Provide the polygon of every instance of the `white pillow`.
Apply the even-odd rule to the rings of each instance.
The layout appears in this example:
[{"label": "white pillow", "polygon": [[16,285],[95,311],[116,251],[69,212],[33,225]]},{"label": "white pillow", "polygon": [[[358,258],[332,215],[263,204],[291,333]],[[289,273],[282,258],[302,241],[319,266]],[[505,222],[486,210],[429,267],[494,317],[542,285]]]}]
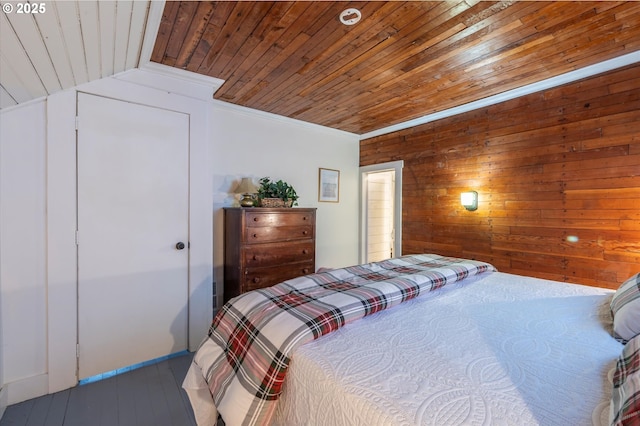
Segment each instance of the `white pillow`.
[{"label": "white pillow", "polygon": [[615,426],[636,426],[640,424],[640,335],[637,335],[626,344],[617,362],[616,369],[613,379],[613,386],[610,409],[610,425]]},{"label": "white pillow", "polygon": [[615,293],[612,299],[610,307],[613,318],[613,330],[616,338],[626,341],[630,340],[635,336],[640,334],[640,272],[623,283]]}]

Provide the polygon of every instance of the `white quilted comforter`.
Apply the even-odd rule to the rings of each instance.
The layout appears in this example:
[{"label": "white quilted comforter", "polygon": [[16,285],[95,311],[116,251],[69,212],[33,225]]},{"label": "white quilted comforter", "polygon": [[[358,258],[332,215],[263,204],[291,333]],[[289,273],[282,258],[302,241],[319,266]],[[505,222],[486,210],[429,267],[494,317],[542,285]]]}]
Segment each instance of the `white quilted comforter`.
[{"label": "white quilted comforter", "polygon": [[438,425],[555,425],[570,426],[606,424],[611,393],[611,374],[623,346],[611,337],[611,320],[608,306],[613,291],[536,279],[495,272],[470,282],[457,283],[440,290],[438,296],[428,294],[395,308],[372,315],[298,348],[292,361],[276,416],[276,423],[282,425]]}]

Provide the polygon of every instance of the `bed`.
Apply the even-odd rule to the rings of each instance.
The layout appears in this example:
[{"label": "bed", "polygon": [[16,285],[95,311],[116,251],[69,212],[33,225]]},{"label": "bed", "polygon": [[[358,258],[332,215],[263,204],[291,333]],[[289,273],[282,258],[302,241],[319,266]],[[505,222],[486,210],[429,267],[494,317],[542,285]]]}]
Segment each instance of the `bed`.
[{"label": "bed", "polygon": [[[233,299],[218,315],[196,355],[183,385],[189,395],[199,425],[214,425],[219,413],[227,424],[332,425],[611,425],[613,383],[625,340],[614,334],[611,306],[615,291],[501,273],[483,262],[424,254],[317,273]],[[289,305],[284,309],[282,300],[308,293],[328,307],[324,314],[317,305],[301,314]],[[635,381],[622,379],[621,405],[637,392]],[[283,325],[282,317],[297,316],[293,326]],[[260,336],[270,333],[269,326],[275,333],[267,345]],[[252,305],[259,318],[246,320]],[[310,326],[307,319],[314,316],[323,320]],[[228,329],[227,342],[222,341],[220,329]],[[243,348],[242,355],[230,347],[234,345]],[[220,317],[235,318],[226,325]],[[627,371],[635,378],[637,366]],[[360,292],[352,301],[353,291]]]}]

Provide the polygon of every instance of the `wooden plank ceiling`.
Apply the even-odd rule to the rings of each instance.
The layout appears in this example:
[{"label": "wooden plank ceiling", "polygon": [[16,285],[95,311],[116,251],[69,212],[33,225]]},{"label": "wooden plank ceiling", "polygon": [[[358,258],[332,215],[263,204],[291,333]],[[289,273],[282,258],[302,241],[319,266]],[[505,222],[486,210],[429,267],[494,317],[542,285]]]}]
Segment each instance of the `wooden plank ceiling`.
[{"label": "wooden plank ceiling", "polygon": [[[226,80],[215,96],[219,100],[360,134],[480,99],[632,52],[640,49],[640,2],[456,1],[331,2],[327,1],[258,2],[166,2],[151,61]],[[363,16],[359,23],[348,27],[339,21],[339,13],[348,8],[358,8]]]}]

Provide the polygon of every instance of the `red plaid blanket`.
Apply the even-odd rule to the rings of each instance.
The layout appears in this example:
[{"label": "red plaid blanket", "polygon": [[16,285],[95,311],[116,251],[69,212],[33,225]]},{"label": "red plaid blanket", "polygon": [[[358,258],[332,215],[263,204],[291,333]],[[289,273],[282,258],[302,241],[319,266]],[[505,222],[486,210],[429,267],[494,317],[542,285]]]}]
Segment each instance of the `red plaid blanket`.
[{"label": "red plaid blanket", "polygon": [[610,411],[610,422],[612,426],[636,426],[640,425],[640,335],[637,335],[628,342],[618,360],[613,378],[613,387]]},{"label": "red plaid blanket", "polygon": [[391,307],[448,284],[482,272],[495,270],[493,266],[482,262],[431,255],[411,255],[379,262],[327,271],[293,279],[269,288],[243,294],[227,303],[216,316],[204,341],[194,359],[202,371],[217,408],[228,426],[239,425],[261,425],[268,424],[274,412],[276,402],[280,394],[290,360],[296,347],[339,328],[349,322]]}]

